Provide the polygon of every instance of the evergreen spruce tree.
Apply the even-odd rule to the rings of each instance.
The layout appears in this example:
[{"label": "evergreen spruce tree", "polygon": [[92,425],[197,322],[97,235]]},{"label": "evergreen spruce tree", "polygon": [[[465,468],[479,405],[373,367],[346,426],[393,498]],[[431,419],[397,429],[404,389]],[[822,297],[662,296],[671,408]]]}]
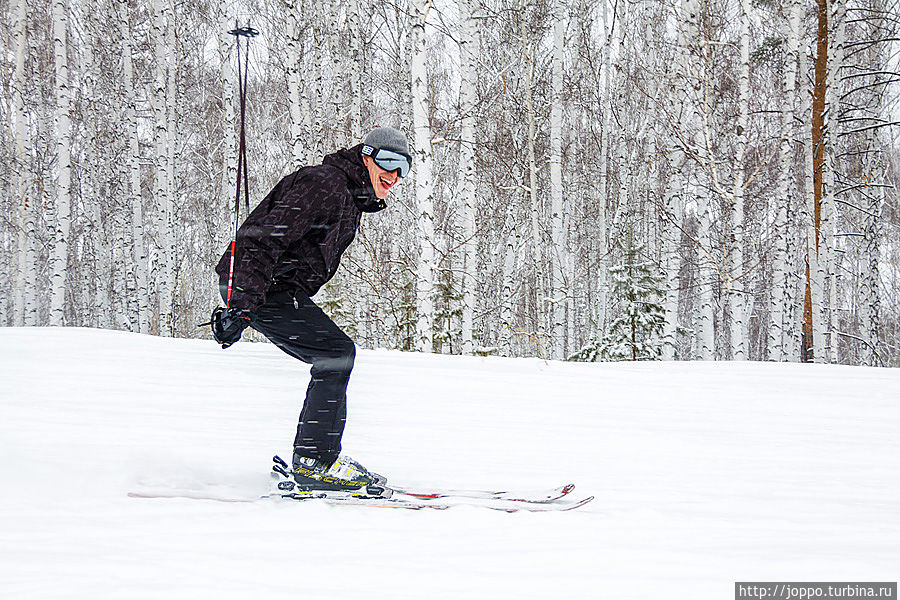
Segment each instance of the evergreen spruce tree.
[{"label": "evergreen spruce tree", "polygon": [[396,322],[396,331],[394,336],[398,344],[397,348],[404,351],[415,351],[415,338],[417,315],[415,280],[404,273],[397,305],[394,310]]},{"label": "evergreen spruce tree", "polygon": [[462,319],[462,295],[455,290],[452,270],[442,268],[435,284],[434,304],[435,308],[434,323],[434,352],[454,354],[459,352],[462,333],[461,323]]},{"label": "evergreen spruce tree", "polygon": [[662,333],[665,320],[663,307],[660,303],[662,278],[653,271],[655,266],[652,262],[640,260],[645,245],[641,244],[634,245],[630,234],[627,238],[627,245],[623,246],[623,263],[609,269],[613,286],[613,297],[619,301],[622,312],[611,324],[600,348],[601,360],[610,361],[633,360],[658,360],[662,353]]},{"label": "evergreen spruce tree", "polygon": [[319,295],[317,302],[324,312],[346,333],[352,338],[358,333],[358,329],[355,316],[352,310],[352,304],[348,304],[345,300],[342,288],[336,280],[331,280],[324,285]]},{"label": "evergreen spruce tree", "polygon": [[662,334],[665,318],[664,306],[660,305],[662,277],[656,274],[654,263],[640,259],[644,248],[643,244],[634,244],[629,233],[624,244],[618,243],[623,253],[622,263],[609,269],[612,286],[612,300],[619,306],[619,314],[610,324],[608,330],[602,339],[594,338],[578,352],[570,356],[568,360],[589,362],[602,361],[616,361],[657,360],[661,358],[663,345]]},{"label": "evergreen spruce tree", "polygon": [[586,345],[579,350],[568,357],[566,360],[576,362],[598,362],[600,359],[600,351],[601,341],[596,336],[592,336]]}]

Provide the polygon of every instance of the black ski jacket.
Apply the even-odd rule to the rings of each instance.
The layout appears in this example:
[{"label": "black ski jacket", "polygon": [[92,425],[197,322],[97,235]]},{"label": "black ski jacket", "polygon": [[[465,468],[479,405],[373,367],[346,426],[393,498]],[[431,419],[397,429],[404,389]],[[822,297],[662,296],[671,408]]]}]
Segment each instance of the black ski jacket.
[{"label": "black ski jacket", "polygon": [[[385,202],[376,197],[360,152],[361,144],[326,156],[321,165],[304,167],[282,179],[253,211],[238,230],[235,257],[233,288],[230,307],[254,311],[264,302],[267,292],[287,290],[313,296],[337,271],[341,256],[355,237],[362,212],[378,212],[386,207]],[[222,283],[227,282],[230,258],[230,243],[215,269]]]}]

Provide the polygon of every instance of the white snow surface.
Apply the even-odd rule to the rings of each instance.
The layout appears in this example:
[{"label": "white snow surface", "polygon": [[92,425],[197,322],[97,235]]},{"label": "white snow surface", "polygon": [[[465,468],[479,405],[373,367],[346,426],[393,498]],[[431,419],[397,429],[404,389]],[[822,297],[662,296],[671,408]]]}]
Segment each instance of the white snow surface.
[{"label": "white snow surface", "polygon": [[528,359],[479,358],[360,350],[350,385],[345,452],[399,485],[533,489],[575,482],[575,496],[596,495],[591,504],[572,512],[510,514],[468,506],[442,511],[411,511],[276,501],[228,503],[205,500],[130,498],[129,491],[162,490],[249,499],[267,491],[272,454],[289,455],[309,368],[267,344],[240,343],[224,352],[211,341],[168,339],[119,332],[71,328],[3,328],[0,339],[0,599],[384,598],[388,599],[733,598],[734,581],[896,581],[900,572],[900,370],[840,366],[724,362],[571,364]]}]

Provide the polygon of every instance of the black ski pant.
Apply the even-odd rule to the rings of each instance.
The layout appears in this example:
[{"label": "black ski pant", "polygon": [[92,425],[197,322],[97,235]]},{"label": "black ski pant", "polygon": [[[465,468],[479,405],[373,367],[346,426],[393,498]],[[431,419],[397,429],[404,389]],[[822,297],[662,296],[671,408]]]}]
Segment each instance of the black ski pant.
[{"label": "black ski pant", "polygon": [[[264,303],[256,312],[250,326],[264,335],[284,352],[311,365],[311,378],[301,412],[293,449],[300,456],[316,458],[330,465],[341,452],[341,441],[346,420],[346,390],[355,359],[355,344],[308,296],[300,292],[279,291],[267,294]],[[220,284],[220,290],[224,300],[228,286]]]}]

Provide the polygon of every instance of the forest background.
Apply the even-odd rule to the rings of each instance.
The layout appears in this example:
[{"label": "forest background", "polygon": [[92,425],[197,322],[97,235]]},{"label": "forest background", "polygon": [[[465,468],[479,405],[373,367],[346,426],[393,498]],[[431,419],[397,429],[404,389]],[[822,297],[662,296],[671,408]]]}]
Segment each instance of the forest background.
[{"label": "forest background", "polygon": [[0,0],[0,85],[0,324],[87,326],[186,338],[210,335],[199,327],[219,300],[213,268],[232,238],[239,147],[238,50],[230,29],[251,24],[261,34],[248,42],[246,126],[251,210],[281,177],[339,148],[355,145],[372,126],[391,125],[406,131],[414,149],[414,168],[381,213],[367,216],[339,271],[316,299],[361,347],[589,360],[663,359],[808,361],[900,367],[900,234],[898,120],[900,0],[413,0],[219,1],[211,0]]}]

